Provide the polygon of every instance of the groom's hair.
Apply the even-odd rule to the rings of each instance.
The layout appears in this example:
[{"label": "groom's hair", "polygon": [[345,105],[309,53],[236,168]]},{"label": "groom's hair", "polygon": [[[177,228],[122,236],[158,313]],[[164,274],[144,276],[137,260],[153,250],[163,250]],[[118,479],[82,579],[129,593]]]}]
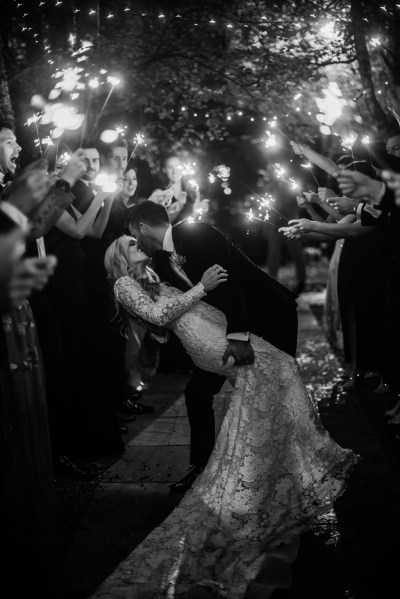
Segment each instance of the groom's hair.
[{"label": "groom's hair", "polygon": [[142,202],[133,208],[129,216],[129,224],[137,224],[141,222],[154,226],[159,226],[163,224],[169,224],[169,216],[167,210],[163,206],[152,201],[147,200]]}]

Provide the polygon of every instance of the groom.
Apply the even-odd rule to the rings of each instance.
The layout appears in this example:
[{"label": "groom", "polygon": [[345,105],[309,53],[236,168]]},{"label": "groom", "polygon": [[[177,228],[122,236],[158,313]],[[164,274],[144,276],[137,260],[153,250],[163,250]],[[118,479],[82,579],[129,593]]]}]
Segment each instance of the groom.
[{"label": "groom", "polygon": [[[163,282],[167,282],[185,292],[199,282],[205,270],[217,263],[228,271],[228,281],[207,294],[204,301],[221,310],[227,318],[227,345],[223,359],[225,363],[231,355],[237,365],[253,364],[254,355],[249,336],[250,332],[257,334],[276,347],[294,356],[296,351],[297,333],[297,311],[296,296],[265,273],[255,265],[217,229],[205,223],[192,223],[184,222],[172,227],[166,209],[162,206],[150,201],[144,201],[133,209],[130,216],[129,228],[132,235],[137,239],[138,247],[153,259],[153,266]],[[213,407],[213,398],[220,390],[225,380],[223,376],[203,371],[194,366],[193,373],[184,392],[191,433],[190,448],[190,463],[193,467],[183,479],[171,486],[171,492],[186,492],[207,463],[215,442],[215,427]]]}]

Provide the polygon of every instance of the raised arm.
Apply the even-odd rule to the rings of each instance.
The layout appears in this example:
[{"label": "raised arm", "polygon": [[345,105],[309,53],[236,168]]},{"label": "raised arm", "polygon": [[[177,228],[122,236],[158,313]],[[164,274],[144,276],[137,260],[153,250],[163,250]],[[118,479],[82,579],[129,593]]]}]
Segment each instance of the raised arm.
[{"label": "raised arm", "polygon": [[139,284],[129,277],[122,277],[115,282],[114,289],[114,294],[119,303],[131,314],[157,326],[164,327],[170,324],[187,311],[205,296],[203,284],[199,283],[187,292],[171,297],[160,297],[156,302],[141,288]]},{"label": "raised arm", "polygon": [[94,198],[86,212],[82,215],[80,215],[76,221],[66,212],[63,213],[56,223],[56,227],[66,234],[78,239],[82,239],[91,232],[93,223],[99,210],[100,210],[103,199],[99,193]]},{"label": "raised arm", "polygon": [[67,207],[72,204],[73,196],[56,186],[53,186],[49,191],[43,201],[30,212],[29,217],[30,230],[27,237],[31,239],[36,239],[44,235],[48,232],[60,217]]},{"label": "raised arm", "polygon": [[105,199],[103,204],[98,212],[94,221],[91,227],[88,232],[88,236],[96,238],[101,238],[107,225],[109,218],[113,202],[116,196],[114,195],[110,196],[109,194]]}]

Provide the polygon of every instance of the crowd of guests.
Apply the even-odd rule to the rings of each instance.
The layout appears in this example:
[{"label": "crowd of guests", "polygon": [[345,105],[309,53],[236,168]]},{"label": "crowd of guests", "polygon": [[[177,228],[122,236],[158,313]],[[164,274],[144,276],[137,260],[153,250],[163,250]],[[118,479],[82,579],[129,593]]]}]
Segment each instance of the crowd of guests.
[{"label": "crowd of guests", "polygon": [[[142,199],[137,192],[137,170],[129,160],[128,146],[124,139],[109,145],[84,142],[79,150],[69,154],[60,148],[52,170],[46,159],[41,159],[16,172],[21,149],[10,123],[0,121],[0,409],[2,546],[7,549],[7,579],[18,586],[18,563],[29,563],[29,589],[49,578],[54,556],[54,475],[90,480],[100,471],[96,458],[121,454],[124,449],[123,434],[127,432],[126,423],[155,410],[141,400],[141,394],[156,370],[159,359],[158,345],[149,332],[131,318],[122,333],[104,263],[106,248],[126,231],[131,209]],[[198,187],[184,180],[182,163],[178,155],[171,154],[165,158],[159,181],[149,198],[166,206],[172,223],[176,223],[208,209],[208,200],[201,200]]]},{"label": "crowd of guests", "polygon": [[[302,193],[298,198],[298,205],[307,212],[309,218],[293,219],[280,231],[290,239],[310,238],[320,241],[336,241],[329,268],[325,312],[325,326],[328,337],[333,346],[344,352],[346,382],[344,390],[354,390],[367,384],[368,379],[378,381],[372,391],[377,395],[400,394],[400,321],[399,317],[400,293],[400,247],[398,231],[400,212],[400,139],[400,130],[393,130],[387,138],[386,151],[379,154],[371,149],[366,160],[356,160],[354,152],[341,156],[336,162],[302,144],[292,143],[294,151],[325,171],[330,178],[332,188],[318,188],[317,192]],[[400,400],[385,414],[391,424],[400,424]]]},{"label": "crowd of guests", "polygon": [[[138,174],[124,138],[111,144],[83,142],[81,148],[70,154],[60,150],[51,171],[45,158],[32,163],[16,174],[20,148],[10,123],[0,122],[0,346],[1,488],[3,545],[7,546],[10,580],[18,574],[14,567],[25,554],[30,564],[31,585],[51,569],[54,541],[54,473],[82,479],[92,478],[98,472],[97,457],[121,454],[126,423],[155,410],[140,397],[159,366],[160,350],[153,333],[132,318],[122,330],[104,263],[107,248],[128,229],[131,210],[145,198],[166,206],[172,225],[208,212],[208,200],[202,199],[198,186],[183,176],[184,169],[180,157],[173,153],[165,157],[159,181],[148,195],[138,193]],[[267,270],[276,277],[283,246],[295,263],[298,294],[304,289],[305,273],[301,238],[306,237],[324,241],[337,240],[331,259],[324,321],[330,342],[344,351],[348,390],[356,389],[367,376],[380,378],[375,393],[400,392],[400,310],[400,243],[397,229],[400,222],[400,130],[388,137],[386,159],[355,160],[353,155],[342,156],[335,162],[302,145],[293,143],[293,150],[327,172],[333,185],[300,195],[296,207],[280,182],[272,183],[272,173],[261,172],[256,186],[260,195],[266,190],[279,198],[279,219],[264,230],[270,248]],[[387,415],[395,425],[400,423],[400,399]],[[309,218],[297,218],[297,207],[307,211]],[[288,225],[280,228],[283,216]]]}]

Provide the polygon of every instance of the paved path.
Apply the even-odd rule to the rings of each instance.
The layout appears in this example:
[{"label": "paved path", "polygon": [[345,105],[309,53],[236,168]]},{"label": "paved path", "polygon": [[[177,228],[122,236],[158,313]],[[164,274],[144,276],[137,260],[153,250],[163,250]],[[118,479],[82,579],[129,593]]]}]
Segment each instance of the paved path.
[{"label": "paved path", "polygon": [[[352,448],[364,458],[356,470],[347,493],[336,502],[335,510],[320,520],[315,530],[303,536],[298,557],[292,567],[293,581],[290,589],[273,591],[273,599],[305,598],[310,599],[360,599],[396,597],[385,590],[393,583],[398,586],[396,568],[399,557],[398,546],[400,542],[400,482],[393,472],[377,437],[355,396],[340,391],[340,368],[307,304],[304,300],[299,309],[300,321],[298,359],[304,381],[318,405],[325,426],[341,445]],[[188,375],[158,375],[145,400],[156,407],[156,413],[130,424],[126,450],[122,458],[106,471],[90,508],[61,565],[54,599],[84,599],[104,580],[125,556],[156,526],[163,520],[179,501],[179,497],[169,493],[169,484],[183,476],[187,468],[189,431],[182,394]],[[215,403],[218,424],[222,419],[231,391],[227,383]]]}]

